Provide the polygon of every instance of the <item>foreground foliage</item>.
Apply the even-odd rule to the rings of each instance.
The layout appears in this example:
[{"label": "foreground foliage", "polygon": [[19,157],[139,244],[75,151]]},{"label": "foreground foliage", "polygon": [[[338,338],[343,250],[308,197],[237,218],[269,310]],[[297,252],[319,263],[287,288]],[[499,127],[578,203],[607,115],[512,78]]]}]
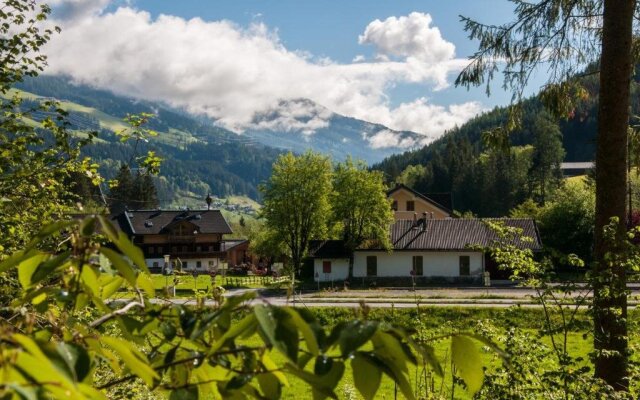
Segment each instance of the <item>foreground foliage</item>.
[{"label": "foreground foliage", "polygon": [[[441,375],[443,369],[429,343],[412,337],[411,332],[392,324],[360,319],[340,323],[327,332],[306,310],[274,307],[250,294],[224,298],[217,289],[211,291],[207,305],[202,298],[191,307],[153,299],[155,291],[141,251],[102,217],[88,217],[82,220],[66,221],[47,227],[22,250],[0,263],[1,274],[16,268],[21,288],[19,297],[2,309],[3,325],[0,331],[1,377],[0,394],[15,398],[104,398],[133,381],[142,382],[151,392],[168,392],[170,399],[225,398],[278,398],[292,375],[308,384],[315,398],[337,397],[334,391],[349,362],[354,372],[354,385],[365,399],[374,398],[383,375],[391,377],[406,398],[414,398],[409,376],[409,365],[422,365]],[[450,334],[452,359],[469,392],[476,392],[482,386],[483,372],[476,343],[494,346],[475,334]],[[111,301],[120,287],[127,287],[137,295],[126,301]],[[58,243],[50,252],[37,247],[49,239]],[[258,337],[257,345],[246,346],[246,339]],[[276,352],[284,362],[276,364],[273,357]],[[105,236],[96,236],[96,228]]]}]

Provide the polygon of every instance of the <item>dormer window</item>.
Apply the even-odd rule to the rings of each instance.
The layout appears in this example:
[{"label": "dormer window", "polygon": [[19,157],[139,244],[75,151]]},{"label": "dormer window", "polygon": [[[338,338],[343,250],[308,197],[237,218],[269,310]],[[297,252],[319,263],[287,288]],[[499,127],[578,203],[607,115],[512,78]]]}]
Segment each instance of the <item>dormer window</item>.
[{"label": "dormer window", "polygon": [[415,202],[413,201],[407,201],[406,204],[406,211],[415,211]]},{"label": "dormer window", "polygon": [[144,226],[147,228],[149,228],[153,227],[153,222],[151,220],[147,220],[144,222]]}]

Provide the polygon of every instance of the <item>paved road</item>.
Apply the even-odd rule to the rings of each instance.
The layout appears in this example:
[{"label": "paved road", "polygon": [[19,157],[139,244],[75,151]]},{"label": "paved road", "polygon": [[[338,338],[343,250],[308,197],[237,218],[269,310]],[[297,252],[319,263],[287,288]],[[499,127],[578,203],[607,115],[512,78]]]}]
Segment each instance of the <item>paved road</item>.
[{"label": "paved road", "polygon": [[[465,289],[449,288],[439,288],[434,293],[434,289],[420,290],[415,292],[399,291],[356,291],[332,293],[323,293],[322,297],[315,293],[308,293],[296,296],[294,301],[283,296],[263,296],[260,289],[239,289],[226,291],[225,296],[239,295],[248,292],[257,292],[257,298],[251,300],[249,304],[269,304],[279,306],[288,305],[298,307],[361,307],[363,301],[368,307],[385,308],[409,308],[416,307],[416,302],[422,307],[456,307],[479,308],[505,308],[515,306],[530,308],[537,308],[542,307],[530,297],[535,294],[535,290],[518,288]],[[155,303],[164,303],[169,301],[174,304],[195,305],[195,300],[183,299],[151,299]],[[632,295],[629,302],[631,308],[638,306],[640,302],[636,296],[640,296],[640,287],[632,289]],[[212,306],[216,304],[213,300],[207,300],[204,304]],[[355,294],[367,297],[354,298]]]}]

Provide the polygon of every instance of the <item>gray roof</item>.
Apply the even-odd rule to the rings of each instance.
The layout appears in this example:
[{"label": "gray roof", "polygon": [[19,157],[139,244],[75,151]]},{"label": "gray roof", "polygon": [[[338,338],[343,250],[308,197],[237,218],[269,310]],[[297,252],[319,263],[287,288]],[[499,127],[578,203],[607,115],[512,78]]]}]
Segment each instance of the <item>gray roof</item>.
[{"label": "gray roof", "polygon": [[221,246],[221,251],[228,251],[238,246],[248,242],[248,240],[244,239],[240,239],[236,240],[228,240],[222,241]]},{"label": "gray roof", "polygon": [[149,234],[158,234],[165,233],[167,228],[172,225],[182,221],[187,221],[195,226],[200,234],[228,234],[233,232],[221,212],[218,210],[137,210],[135,211],[126,211],[122,213],[111,217],[119,226],[122,230],[130,234],[140,235]]},{"label": "gray roof", "polygon": [[309,247],[309,252],[311,257],[316,258],[330,258],[334,259],[341,258],[349,258],[349,251],[345,248],[343,240],[327,240],[321,241],[315,240],[310,242]]},{"label": "gray roof", "polygon": [[391,240],[394,250],[463,250],[475,245],[485,247],[490,245],[498,238],[495,232],[485,222],[502,222],[505,226],[516,227],[522,229],[522,236],[532,238],[531,242],[519,240],[514,241],[519,248],[529,248],[533,250],[540,250],[542,246],[540,238],[535,222],[531,219],[500,218],[492,219],[437,219],[401,220],[394,223],[391,228]]}]

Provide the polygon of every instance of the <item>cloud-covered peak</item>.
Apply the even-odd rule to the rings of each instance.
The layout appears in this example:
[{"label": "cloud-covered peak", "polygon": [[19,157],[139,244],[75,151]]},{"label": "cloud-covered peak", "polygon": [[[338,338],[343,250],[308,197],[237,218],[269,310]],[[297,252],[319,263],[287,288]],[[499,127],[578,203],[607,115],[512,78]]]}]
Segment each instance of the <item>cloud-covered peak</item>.
[{"label": "cloud-covered peak", "polygon": [[[359,41],[375,45],[380,55],[372,62],[356,56],[353,63],[339,63],[327,58],[318,59],[309,53],[287,49],[274,29],[260,22],[244,27],[227,20],[207,21],[200,18],[189,19],[168,15],[152,18],[149,13],[125,5],[105,8],[107,0],[56,0],[55,24],[62,26],[63,33],[54,37],[43,51],[49,56],[47,73],[68,75],[75,81],[141,99],[158,101],[215,119],[219,124],[238,132],[250,129],[299,130],[309,134],[323,127],[332,112],[384,125],[395,130],[412,130],[433,139],[482,110],[478,103],[467,103],[443,108],[422,98],[392,106],[389,102],[389,90],[397,84],[410,83],[433,88],[446,87],[448,73],[458,69],[461,61],[455,59],[453,45],[442,38],[428,14],[413,13],[405,17],[393,17],[369,24]],[[431,50],[420,49],[427,44],[433,45]],[[309,103],[290,100],[309,99]],[[321,103],[327,109],[317,109]]]}]

